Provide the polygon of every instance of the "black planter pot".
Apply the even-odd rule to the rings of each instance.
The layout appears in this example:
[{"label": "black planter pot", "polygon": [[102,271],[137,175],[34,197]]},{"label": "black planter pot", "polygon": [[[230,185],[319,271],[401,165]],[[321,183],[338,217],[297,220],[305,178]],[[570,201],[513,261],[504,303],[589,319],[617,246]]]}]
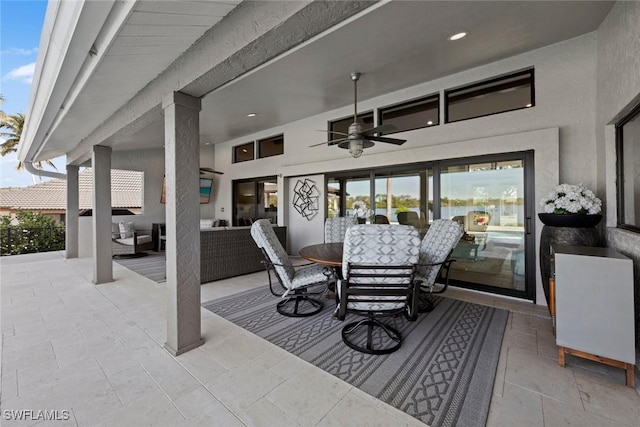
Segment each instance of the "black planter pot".
[{"label": "black planter pot", "polygon": [[594,215],[576,214],[557,214],[539,213],[538,215],[543,224],[550,226],[559,227],[582,228],[594,227],[603,219],[601,214]]},{"label": "black planter pot", "polygon": [[602,242],[598,231],[595,227],[602,219],[602,215],[593,215],[571,214],[567,215],[557,214],[547,214],[541,213],[537,215],[545,225],[542,229],[540,243],[540,248],[539,257],[543,289],[548,303],[549,301],[549,279],[551,275],[550,261],[552,256],[552,247],[556,244],[578,246],[602,246]]}]

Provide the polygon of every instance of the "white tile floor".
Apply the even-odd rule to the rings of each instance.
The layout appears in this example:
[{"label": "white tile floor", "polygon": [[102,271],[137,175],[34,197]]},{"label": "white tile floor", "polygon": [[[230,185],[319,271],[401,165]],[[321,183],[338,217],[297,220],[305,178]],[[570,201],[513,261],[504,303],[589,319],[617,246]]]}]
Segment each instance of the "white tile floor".
[{"label": "white tile floor", "polygon": [[[209,312],[202,309],[202,334],[206,344],[176,358],[163,350],[165,338],[165,285],[154,283],[114,263],[115,282],[96,286],[90,283],[92,262],[88,259],[65,260],[58,252],[0,258],[2,355],[1,425],[119,426],[289,426],[423,426],[422,423]],[[640,397],[637,391],[625,386],[623,371],[568,356],[566,368],[558,367],[555,346],[546,309],[515,301],[453,289],[450,296],[511,310],[502,348],[488,422],[488,426],[640,426]],[[203,302],[265,283],[265,272],[206,284],[201,288]],[[37,418],[39,410],[58,411],[58,418],[70,419],[48,422],[11,420],[6,410],[32,410],[32,418]]]}]

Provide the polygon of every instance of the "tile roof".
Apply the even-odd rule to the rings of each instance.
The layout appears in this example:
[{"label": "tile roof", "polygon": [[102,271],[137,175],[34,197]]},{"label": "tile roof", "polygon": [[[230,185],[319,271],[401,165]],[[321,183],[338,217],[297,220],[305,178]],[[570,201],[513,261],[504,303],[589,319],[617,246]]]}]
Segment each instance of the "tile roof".
[{"label": "tile roof", "polygon": [[[26,187],[0,188],[0,208],[42,210],[66,210],[66,180],[60,179],[55,179],[46,182]],[[111,186],[112,208],[142,208],[142,182],[143,172],[111,169]],[[92,170],[88,168],[79,172],[79,209],[92,209]]]}]

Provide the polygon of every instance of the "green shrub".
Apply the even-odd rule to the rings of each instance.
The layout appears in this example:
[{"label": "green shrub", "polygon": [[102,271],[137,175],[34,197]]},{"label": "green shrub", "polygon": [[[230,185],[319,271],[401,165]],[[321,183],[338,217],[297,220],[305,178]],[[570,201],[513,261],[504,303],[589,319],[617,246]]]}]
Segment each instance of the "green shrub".
[{"label": "green shrub", "polygon": [[11,216],[4,216],[0,217],[0,255],[11,255],[31,253],[61,250],[65,249],[65,227],[60,225],[52,218],[41,213],[19,210],[16,214],[17,224],[12,225]]}]

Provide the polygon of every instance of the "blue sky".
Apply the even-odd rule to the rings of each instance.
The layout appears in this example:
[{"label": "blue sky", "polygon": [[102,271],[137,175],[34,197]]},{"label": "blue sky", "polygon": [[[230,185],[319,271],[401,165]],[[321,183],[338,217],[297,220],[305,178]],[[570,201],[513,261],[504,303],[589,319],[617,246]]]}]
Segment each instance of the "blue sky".
[{"label": "blue sky", "polygon": [[[40,38],[47,2],[42,0],[28,0],[10,1],[2,0],[0,4],[0,92],[4,98],[2,109],[6,114],[26,113],[31,87],[31,80],[35,66]],[[16,172],[17,160],[15,153],[0,158],[0,187],[33,185],[32,175],[25,171]],[[60,171],[64,172],[65,163],[63,157],[54,161]]]}]

